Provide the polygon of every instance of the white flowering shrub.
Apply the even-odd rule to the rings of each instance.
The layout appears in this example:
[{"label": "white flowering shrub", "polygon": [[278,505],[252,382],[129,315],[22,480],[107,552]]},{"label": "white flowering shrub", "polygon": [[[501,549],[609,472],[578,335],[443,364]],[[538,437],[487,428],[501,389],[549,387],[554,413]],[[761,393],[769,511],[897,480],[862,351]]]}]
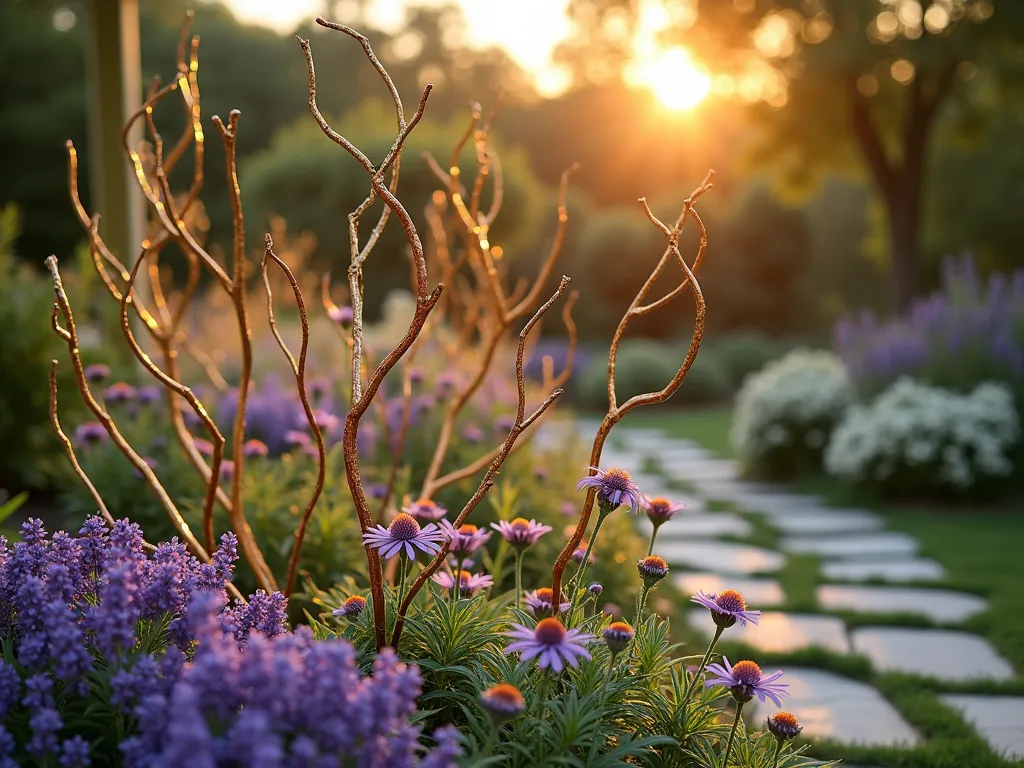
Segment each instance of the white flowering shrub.
[{"label": "white flowering shrub", "polygon": [[843,417],[853,398],[852,386],[841,360],[831,352],[800,349],[793,351],[747,378],[737,397],[731,440],[738,456],[750,474],[772,478],[785,478],[805,470],[812,470],[821,467],[822,455],[832,431]]},{"label": "white flowering shrub", "polygon": [[825,454],[825,465],[829,474],[894,495],[927,495],[942,492],[978,492],[1013,473],[1012,451],[1021,435],[1019,416],[1010,389],[1002,383],[988,382],[980,384],[969,394],[963,395],[920,383],[904,376],[888,388],[870,405],[853,407],[833,434]]}]

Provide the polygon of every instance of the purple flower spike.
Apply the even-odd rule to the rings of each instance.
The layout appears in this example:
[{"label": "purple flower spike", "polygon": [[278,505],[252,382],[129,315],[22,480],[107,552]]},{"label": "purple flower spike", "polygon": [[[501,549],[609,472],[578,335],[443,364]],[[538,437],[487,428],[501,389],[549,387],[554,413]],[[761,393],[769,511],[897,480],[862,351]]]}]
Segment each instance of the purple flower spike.
[{"label": "purple flower spike", "polygon": [[613,468],[606,471],[595,467],[590,467],[596,474],[581,479],[577,485],[577,491],[592,488],[596,489],[599,503],[603,506],[608,507],[607,511],[611,511],[618,507],[628,503],[633,513],[637,513],[642,501],[642,495],[628,472],[619,468]]},{"label": "purple flower spike", "polygon": [[[491,587],[493,583],[493,577],[483,574],[471,574],[465,570],[459,570],[458,575],[458,586],[461,597],[472,597],[478,590]],[[444,589],[451,590],[456,582],[452,574],[442,570],[431,578]]]},{"label": "purple flower spike", "polygon": [[781,670],[764,677],[758,664],[747,660],[741,661],[732,666],[727,657],[723,657],[724,664],[712,663],[707,668],[708,676],[704,683],[707,688],[719,685],[729,688],[734,699],[740,703],[746,703],[756,696],[763,703],[770,699],[777,707],[782,708],[782,697],[789,695],[786,684],[774,682],[784,674]]},{"label": "purple flower spike", "polygon": [[528,520],[518,517],[510,522],[502,521],[491,523],[491,527],[500,533],[503,538],[516,549],[521,551],[536,543],[540,537],[552,530],[551,526],[541,524],[533,519]]},{"label": "purple flower spike", "polygon": [[491,537],[491,533],[472,524],[463,524],[457,529],[448,520],[441,520],[440,526],[451,543],[449,551],[454,554],[461,557],[472,555]]},{"label": "purple flower spike", "polygon": [[708,608],[716,625],[723,628],[729,628],[738,622],[744,627],[747,621],[757,626],[761,612],[757,610],[748,610],[743,596],[735,590],[727,590],[720,593],[709,595],[699,592],[691,598],[691,601]]},{"label": "purple flower spike", "polygon": [[540,621],[534,630],[516,623],[506,635],[516,640],[505,648],[505,653],[520,652],[523,663],[536,657],[541,670],[549,668],[557,674],[567,666],[576,667],[581,658],[591,659],[590,655],[585,646],[594,636],[575,629],[566,629],[557,618],[545,618]]},{"label": "purple flower spike", "polygon": [[399,513],[386,529],[380,525],[363,535],[364,542],[377,550],[383,558],[389,559],[403,552],[411,560],[416,559],[416,548],[429,555],[436,555],[442,549],[439,543],[445,539],[445,534],[435,524],[431,523],[422,528],[414,518],[405,513]]},{"label": "purple flower spike", "polygon": [[446,509],[429,499],[419,499],[419,500],[402,508],[403,512],[419,521],[437,521],[444,517],[447,513]]}]

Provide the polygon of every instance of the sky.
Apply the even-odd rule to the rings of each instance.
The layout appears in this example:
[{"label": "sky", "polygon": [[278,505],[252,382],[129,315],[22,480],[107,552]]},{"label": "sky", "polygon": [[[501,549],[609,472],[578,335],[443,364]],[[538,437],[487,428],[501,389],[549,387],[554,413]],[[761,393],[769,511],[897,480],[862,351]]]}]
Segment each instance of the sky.
[{"label": "sky", "polygon": [[[551,66],[551,55],[558,42],[566,37],[571,28],[564,12],[569,0],[454,0],[461,8],[466,21],[468,46],[484,48],[496,45],[504,48],[524,69],[533,74],[541,91],[557,92],[563,78]],[[301,20],[323,12],[324,0],[222,0],[241,21],[269,26],[287,33]],[[400,30],[408,0],[375,0],[370,5],[368,22],[388,32]],[[416,5],[443,5],[446,0],[417,0]]]}]

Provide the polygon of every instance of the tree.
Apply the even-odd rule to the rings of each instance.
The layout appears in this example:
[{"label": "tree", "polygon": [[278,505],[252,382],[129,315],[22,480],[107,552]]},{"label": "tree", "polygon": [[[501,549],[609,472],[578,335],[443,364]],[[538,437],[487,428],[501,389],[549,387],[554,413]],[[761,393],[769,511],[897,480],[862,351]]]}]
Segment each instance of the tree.
[{"label": "tree", "polygon": [[[886,209],[894,305],[905,308],[917,293],[920,271],[921,227],[932,140],[940,117],[979,117],[978,85],[984,83],[1003,93],[1016,82],[1024,38],[1024,4],[1013,0],[741,0],[701,3],[697,14],[682,12],[696,5],[688,0],[664,0],[663,5],[676,22],[664,30],[663,45],[684,44],[719,74],[729,76],[739,95],[758,103],[757,118],[766,131],[755,160],[780,168],[789,182],[807,185],[821,176],[823,170],[856,166],[865,170]],[[639,3],[602,0],[573,0],[569,9],[578,23],[589,31],[579,39],[593,40],[613,13],[635,25]],[[563,53],[579,74],[584,53],[576,46]]]}]

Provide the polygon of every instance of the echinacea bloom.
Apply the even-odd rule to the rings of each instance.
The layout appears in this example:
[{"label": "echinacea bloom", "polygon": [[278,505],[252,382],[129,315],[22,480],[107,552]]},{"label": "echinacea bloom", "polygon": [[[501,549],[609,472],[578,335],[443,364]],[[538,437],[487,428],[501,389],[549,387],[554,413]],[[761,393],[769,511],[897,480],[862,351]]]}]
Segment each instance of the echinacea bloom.
[{"label": "echinacea bloom", "polygon": [[491,533],[472,524],[463,524],[457,528],[447,520],[441,520],[439,525],[451,542],[449,550],[452,554],[462,557],[471,555],[490,539]]},{"label": "echinacea bloom", "polygon": [[478,425],[471,424],[464,427],[462,431],[462,438],[471,443],[479,443],[483,441],[485,437],[485,433]]},{"label": "echinacea bloom", "polygon": [[330,434],[337,431],[341,423],[339,418],[325,409],[320,408],[313,412],[315,422],[322,432]]},{"label": "echinacea bloom", "polygon": [[594,636],[590,634],[583,633],[576,629],[567,630],[557,618],[544,618],[532,629],[515,623],[506,635],[516,640],[505,648],[505,653],[520,652],[523,663],[536,657],[541,669],[551,668],[557,674],[566,666],[575,667],[580,658],[590,659],[591,655],[586,649],[586,645]]},{"label": "echinacea bloom", "polygon": [[159,401],[161,394],[161,388],[155,385],[140,387],[137,392],[137,401],[142,405],[151,405]]},{"label": "echinacea bloom", "polygon": [[572,553],[571,558],[575,563],[582,563],[586,556],[588,566],[596,563],[596,555],[592,552],[587,556],[587,548],[581,545]]},{"label": "echinacea bloom", "polygon": [[509,684],[501,683],[490,688],[482,693],[480,699],[483,706],[494,719],[500,721],[509,720],[519,715],[525,710],[526,704],[525,700],[518,688]]},{"label": "echinacea bloom", "polygon": [[104,400],[109,403],[120,403],[127,402],[134,399],[136,395],[136,388],[133,386],[124,382],[117,382],[104,390],[103,395]]},{"label": "echinacea bloom", "polygon": [[104,441],[108,438],[108,434],[103,425],[98,422],[85,422],[77,427],[75,431],[75,438],[78,443],[86,445],[93,445]]},{"label": "echinacea bloom", "polygon": [[664,498],[650,498],[644,497],[642,504],[648,518],[656,528],[671,519],[675,513],[687,507],[684,502],[672,502]]},{"label": "echinacea bloom", "polygon": [[747,659],[731,665],[727,657],[723,657],[724,664],[713,663],[708,665],[707,670],[708,676],[704,683],[707,688],[719,685],[727,687],[736,701],[744,704],[756,696],[763,703],[769,699],[778,707],[782,707],[782,697],[789,695],[786,684],[776,682],[784,673],[780,670],[765,677],[757,664]]},{"label": "echinacea bloom", "polygon": [[364,542],[377,550],[383,558],[389,559],[402,552],[411,560],[416,559],[416,548],[429,555],[436,555],[441,549],[439,542],[444,541],[445,535],[435,524],[431,523],[422,528],[413,517],[403,512],[396,515],[387,528],[378,524],[375,529],[362,534]]},{"label": "echinacea bloom", "polygon": [[244,456],[250,458],[265,457],[269,455],[269,450],[267,445],[263,442],[257,439],[250,439],[243,444],[242,451]]},{"label": "echinacea bloom", "polygon": [[446,509],[429,499],[421,499],[402,508],[402,512],[407,514],[420,521],[437,521],[444,517],[447,513]]},{"label": "echinacea bloom", "polygon": [[99,383],[109,378],[111,374],[111,369],[107,365],[100,363],[89,365],[85,367],[85,378],[91,383]]},{"label": "echinacea bloom", "polygon": [[203,438],[193,438],[193,444],[200,455],[207,457],[212,456],[214,451],[213,443]]},{"label": "echinacea bloom", "polygon": [[613,656],[623,651],[633,639],[635,634],[633,628],[627,623],[623,621],[615,621],[602,631],[603,637]]},{"label": "echinacea bloom", "polygon": [[566,517],[572,517],[576,515],[577,511],[577,506],[575,502],[566,500],[561,503],[560,508],[561,514]]},{"label": "echinacea bloom", "polygon": [[345,325],[352,324],[354,315],[351,306],[343,305],[345,306],[331,306],[327,311],[329,317],[333,322]]},{"label": "echinacea bloom", "polygon": [[292,447],[303,447],[311,443],[311,438],[307,432],[299,430],[290,430],[284,433],[284,439],[287,444]]},{"label": "echinacea bloom", "polygon": [[720,593],[709,595],[699,592],[691,598],[691,601],[705,607],[709,610],[716,625],[724,629],[734,626],[737,622],[744,627],[747,621],[757,626],[761,612],[757,610],[748,610],[744,598],[737,590],[727,590]]},{"label": "echinacea bloom", "polygon": [[342,606],[332,611],[332,615],[344,617],[354,621],[364,610],[367,602],[365,597],[358,595],[353,595],[345,600]]},{"label": "echinacea bloom", "polygon": [[780,743],[794,739],[803,730],[795,716],[788,712],[781,711],[773,715],[769,716],[766,720],[765,724],[768,730],[777,738]]},{"label": "echinacea bloom", "polygon": [[656,556],[649,556],[642,559],[637,562],[637,570],[646,587],[651,587],[666,577],[669,572],[669,567],[667,563],[663,558]]},{"label": "echinacea bloom", "polygon": [[628,472],[619,468],[613,468],[606,471],[595,467],[590,467],[596,474],[581,479],[577,485],[577,491],[593,488],[597,490],[597,498],[602,507],[606,507],[609,512],[622,505],[628,503],[633,513],[637,513],[642,501],[642,495]]},{"label": "echinacea bloom", "polygon": [[220,469],[220,475],[223,479],[228,480],[232,478],[234,474],[234,461],[225,459],[221,462]]},{"label": "echinacea bloom", "polygon": [[511,521],[500,521],[491,523],[491,527],[500,533],[503,538],[517,550],[523,550],[535,544],[541,536],[551,531],[551,526],[542,524],[533,519],[527,520],[521,517],[517,517]]},{"label": "echinacea bloom", "polygon": [[[553,591],[550,587],[545,587],[534,590],[526,595],[525,601],[535,617],[542,618],[552,616],[555,612],[553,608]],[[559,602],[558,613],[564,612],[570,607],[570,603],[564,600],[564,595]]]},{"label": "echinacea bloom", "polygon": [[377,500],[383,500],[388,494],[389,490],[387,484],[381,483],[369,483],[364,486],[364,488],[366,495]]},{"label": "echinacea bloom", "polygon": [[[493,577],[483,574],[471,574],[465,570],[458,570],[458,587],[460,595],[464,597],[471,597],[480,589],[489,587],[493,585]],[[444,589],[451,590],[456,582],[454,576],[446,571],[441,571],[433,576],[432,580]]]}]

